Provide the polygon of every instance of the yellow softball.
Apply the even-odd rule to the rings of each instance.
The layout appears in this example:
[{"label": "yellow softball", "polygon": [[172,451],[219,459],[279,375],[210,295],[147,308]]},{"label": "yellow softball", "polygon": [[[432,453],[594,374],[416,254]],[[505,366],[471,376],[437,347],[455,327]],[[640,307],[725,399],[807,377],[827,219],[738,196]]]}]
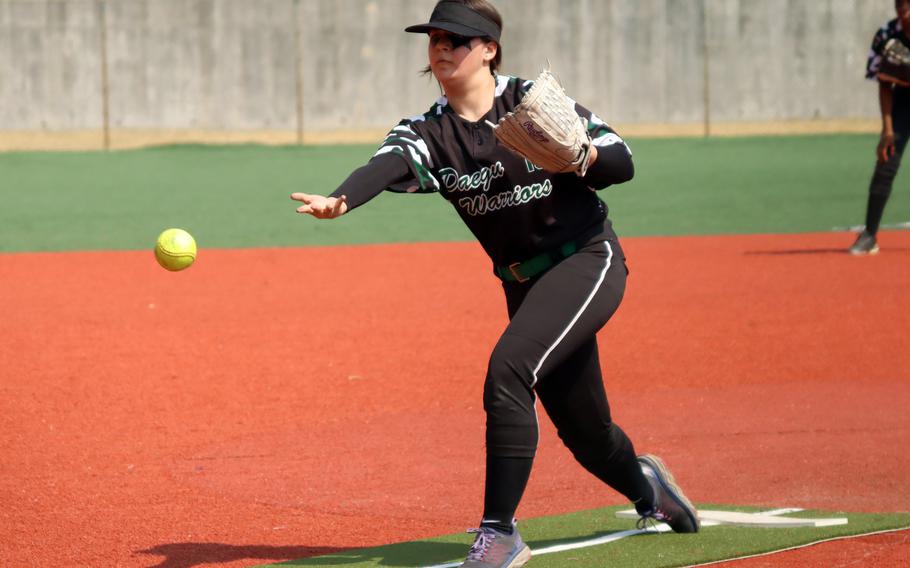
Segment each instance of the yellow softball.
[{"label": "yellow softball", "polygon": [[157,238],[155,249],[155,258],[162,267],[170,271],[179,271],[187,268],[192,265],[196,258],[197,248],[194,238],[184,230],[176,228],[171,228],[163,231]]}]

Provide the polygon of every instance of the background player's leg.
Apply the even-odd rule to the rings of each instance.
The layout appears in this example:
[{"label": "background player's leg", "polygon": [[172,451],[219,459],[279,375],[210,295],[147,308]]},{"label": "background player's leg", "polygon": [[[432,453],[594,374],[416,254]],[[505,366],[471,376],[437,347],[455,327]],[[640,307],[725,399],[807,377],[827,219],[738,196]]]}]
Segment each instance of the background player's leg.
[{"label": "background player's leg", "polygon": [[874,236],[878,232],[885,207],[892,191],[893,183],[900,166],[903,151],[907,141],[906,134],[902,135],[899,140],[897,131],[895,137],[896,142],[895,153],[887,162],[877,163],[870,183],[865,224],[865,231]]},{"label": "background player's leg", "polygon": [[893,184],[900,166],[903,153],[910,138],[910,94],[896,93],[894,101],[894,108],[892,113],[895,136],[895,153],[885,163],[877,163],[870,183],[866,219],[866,233],[874,237],[878,232],[885,207],[892,191]]}]

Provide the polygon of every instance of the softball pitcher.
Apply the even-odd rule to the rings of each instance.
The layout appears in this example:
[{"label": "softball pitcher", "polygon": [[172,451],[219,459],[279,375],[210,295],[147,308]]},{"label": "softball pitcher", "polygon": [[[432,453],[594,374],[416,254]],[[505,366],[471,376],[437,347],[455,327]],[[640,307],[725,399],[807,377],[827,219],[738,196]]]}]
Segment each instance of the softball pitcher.
[{"label": "softball pitcher", "polygon": [[535,95],[534,82],[500,74],[502,17],[487,0],[444,0],[437,3],[428,23],[407,27],[407,32],[428,34],[428,66],[445,93],[425,114],[403,120],[393,128],[370,161],[352,173],[330,196],[294,192],[291,198],[302,203],[296,211],[324,219],[338,218],[388,189],[401,192],[437,192],[450,202],[492,260],[494,274],[501,279],[510,320],[490,356],[482,397],[486,414],[486,480],[483,514],[464,566],[472,568],[514,568],[525,564],[532,554],[518,532],[514,516],[527,483],[538,441],[537,397],[557,429],[560,438],[584,468],[633,502],[642,518],[666,522],[677,532],[692,533],[700,529],[696,510],[679,489],[664,464],[655,456],[636,456],[631,440],[612,420],[602,380],[596,335],[617,309],[623,296],[627,274],[624,254],[597,190],[632,179],[634,171],[630,150],[618,134],[592,112],[570,100],[571,115],[566,136],[577,138],[579,123],[583,140],[567,151],[546,146],[554,137],[547,124],[521,119],[511,138],[504,134],[525,99],[559,96],[558,89]]}]

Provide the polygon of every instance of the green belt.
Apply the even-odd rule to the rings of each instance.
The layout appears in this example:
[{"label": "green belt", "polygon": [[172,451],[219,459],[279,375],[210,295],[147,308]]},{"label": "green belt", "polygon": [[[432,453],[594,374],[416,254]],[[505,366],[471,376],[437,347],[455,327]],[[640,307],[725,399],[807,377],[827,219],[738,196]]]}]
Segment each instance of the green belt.
[{"label": "green belt", "polygon": [[502,280],[508,282],[524,282],[544,272],[559,262],[575,253],[579,248],[578,243],[571,241],[564,244],[556,251],[543,253],[522,262],[517,262],[507,266],[498,266],[494,268],[494,273]]}]

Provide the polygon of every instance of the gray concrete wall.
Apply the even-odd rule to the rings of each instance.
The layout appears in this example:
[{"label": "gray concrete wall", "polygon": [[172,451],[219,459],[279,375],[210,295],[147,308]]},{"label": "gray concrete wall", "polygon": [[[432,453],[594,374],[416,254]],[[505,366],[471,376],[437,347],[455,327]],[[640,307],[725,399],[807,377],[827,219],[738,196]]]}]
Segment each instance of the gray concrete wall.
[{"label": "gray concrete wall", "polygon": [[[426,60],[426,39],[401,32],[405,25],[427,20],[434,0],[0,0],[0,131],[60,131],[102,128],[106,107],[110,129],[223,130],[325,131],[388,128],[402,117],[425,111],[440,92],[432,79],[418,75]],[[878,112],[874,86],[863,80],[863,70],[873,32],[894,13],[892,0],[497,0],[505,20],[503,72],[531,77],[549,60],[571,95],[613,123],[699,123],[707,117],[716,122],[875,118]]]},{"label": "gray concrete wall", "polygon": [[107,15],[111,125],[116,128],[179,128],[280,129],[293,128],[296,120],[295,9],[292,2],[284,0],[121,0],[107,2]]},{"label": "gray concrete wall", "polygon": [[61,129],[98,128],[101,124],[101,70],[99,22],[96,3],[91,0],[50,1],[0,0],[0,129]]},{"label": "gray concrete wall", "polygon": [[719,120],[753,120],[868,116],[877,114],[877,91],[875,85],[863,79],[873,33],[888,19],[894,17],[893,2],[889,0],[756,0],[750,1],[708,0],[708,34],[710,50],[710,78],[712,116]]}]

